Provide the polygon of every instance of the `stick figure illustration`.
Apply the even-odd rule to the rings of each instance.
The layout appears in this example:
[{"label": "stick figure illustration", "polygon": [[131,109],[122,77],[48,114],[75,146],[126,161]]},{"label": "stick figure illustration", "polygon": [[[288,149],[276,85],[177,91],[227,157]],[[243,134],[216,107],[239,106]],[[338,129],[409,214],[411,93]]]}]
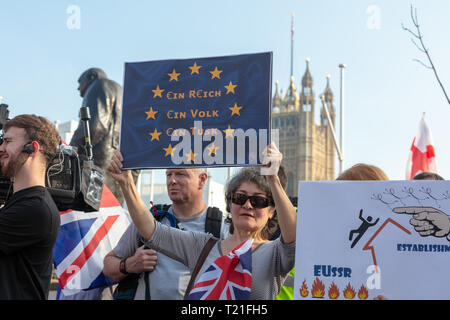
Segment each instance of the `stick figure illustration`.
[{"label": "stick figure illustration", "polygon": [[376,225],[379,220],[379,218],[376,219],[373,223],[371,222],[373,218],[370,216],[366,217],[368,218],[366,219],[362,217],[363,209],[361,209],[359,214],[359,218],[362,222],[358,229],[351,230],[349,236],[349,241],[352,241],[353,235],[356,233],[358,234],[356,238],[353,241],[351,245],[351,248],[353,248],[364,234],[367,230],[368,228],[373,226]]}]

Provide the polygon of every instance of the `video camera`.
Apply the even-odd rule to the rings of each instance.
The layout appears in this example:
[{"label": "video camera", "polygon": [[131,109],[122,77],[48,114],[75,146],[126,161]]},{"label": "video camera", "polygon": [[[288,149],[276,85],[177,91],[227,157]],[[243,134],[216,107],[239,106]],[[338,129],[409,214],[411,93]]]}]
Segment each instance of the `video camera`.
[{"label": "video camera", "polygon": [[[69,209],[86,212],[99,211],[104,181],[104,174],[102,170],[93,163],[92,148],[90,141],[90,135],[88,122],[90,118],[88,107],[82,107],[80,111],[80,119],[83,120],[87,154],[85,155],[79,154],[76,147],[62,144],[58,146],[57,153],[48,166],[46,170],[46,187],[60,211],[65,211]],[[11,182],[8,177],[4,176],[0,170],[0,204],[4,204],[8,198],[11,187]],[[8,119],[9,113],[7,104],[0,104],[0,131]]]}]

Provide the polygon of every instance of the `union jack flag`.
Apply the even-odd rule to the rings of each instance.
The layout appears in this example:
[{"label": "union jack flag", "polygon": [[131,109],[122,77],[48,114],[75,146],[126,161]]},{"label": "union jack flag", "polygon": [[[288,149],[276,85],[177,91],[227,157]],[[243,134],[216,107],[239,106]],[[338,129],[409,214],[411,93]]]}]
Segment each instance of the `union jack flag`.
[{"label": "union jack flag", "polygon": [[58,280],[60,289],[65,296],[73,295],[82,291],[105,286],[112,283],[102,273],[104,256],[114,248],[130,223],[126,215],[124,210],[110,190],[104,185],[99,211],[86,213],[78,211],[68,210],[60,213],[61,225],[54,248],[53,255],[55,270]]},{"label": "union jack flag", "polygon": [[202,274],[196,282],[187,298],[189,300],[249,300],[252,283],[252,252],[251,250],[253,239],[249,239],[231,251],[228,255],[220,257],[214,261],[212,265]]}]

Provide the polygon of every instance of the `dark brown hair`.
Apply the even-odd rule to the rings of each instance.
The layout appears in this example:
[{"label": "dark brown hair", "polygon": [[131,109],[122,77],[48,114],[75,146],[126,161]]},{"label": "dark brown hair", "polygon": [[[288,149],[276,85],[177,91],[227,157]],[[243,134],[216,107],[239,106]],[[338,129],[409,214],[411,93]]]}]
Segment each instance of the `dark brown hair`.
[{"label": "dark brown hair", "polygon": [[444,178],[438,174],[437,173],[427,172],[421,172],[413,177],[413,180],[444,180]]},{"label": "dark brown hair", "polygon": [[8,121],[7,121],[2,130],[5,132],[12,127],[22,128],[25,130],[27,137],[30,141],[37,141],[40,146],[40,151],[44,155],[46,162],[46,166],[53,159],[56,153],[58,145],[60,141],[60,137],[54,125],[50,121],[43,117],[32,114],[22,114],[24,115],[19,115]]}]

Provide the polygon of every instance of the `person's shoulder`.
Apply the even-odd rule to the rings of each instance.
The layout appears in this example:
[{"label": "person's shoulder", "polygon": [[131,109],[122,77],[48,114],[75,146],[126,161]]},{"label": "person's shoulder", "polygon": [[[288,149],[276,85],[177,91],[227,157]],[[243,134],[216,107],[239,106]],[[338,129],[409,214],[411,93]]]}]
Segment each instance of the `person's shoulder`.
[{"label": "person's shoulder", "polygon": [[16,217],[21,216],[25,219],[30,221],[34,225],[44,225],[51,221],[59,221],[60,217],[59,211],[55,203],[47,189],[45,187],[35,186],[19,191],[21,193],[18,194],[14,204],[8,209],[15,213]]},{"label": "person's shoulder", "polygon": [[39,198],[38,198],[41,204],[40,208],[42,212],[49,213],[53,215],[57,215],[59,218],[59,212],[58,208],[49,191],[45,188],[42,188],[44,189],[40,191],[41,195]]},{"label": "person's shoulder", "polygon": [[35,207],[39,210],[39,206],[38,204],[47,199],[51,197],[49,193],[45,187],[41,186],[34,186],[20,190],[14,194],[15,201],[21,204],[21,205]]}]

